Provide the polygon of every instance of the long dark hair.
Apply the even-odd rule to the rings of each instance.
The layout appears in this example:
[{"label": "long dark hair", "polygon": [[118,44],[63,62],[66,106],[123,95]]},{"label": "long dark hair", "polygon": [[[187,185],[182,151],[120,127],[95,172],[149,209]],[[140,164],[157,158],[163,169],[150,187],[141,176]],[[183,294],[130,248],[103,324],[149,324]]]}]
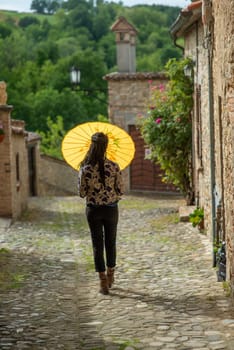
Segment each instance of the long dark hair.
[{"label": "long dark hair", "polygon": [[81,166],[87,165],[91,165],[94,166],[98,163],[98,166],[102,183],[105,185],[105,180],[104,163],[108,141],[108,136],[101,132],[96,132],[98,133],[93,134],[91,138],[91,144],[89,149],[85,157],[81,163]]}]

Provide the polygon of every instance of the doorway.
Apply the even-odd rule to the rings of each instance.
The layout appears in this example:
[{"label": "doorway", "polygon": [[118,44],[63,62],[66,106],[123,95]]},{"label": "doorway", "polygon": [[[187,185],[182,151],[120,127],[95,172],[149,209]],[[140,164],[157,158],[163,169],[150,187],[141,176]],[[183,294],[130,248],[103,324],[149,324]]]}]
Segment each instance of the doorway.
[{"label": "doorway", "polygon": [[130,168],[130,190],[151,191],[167,193],[172,192],[178,192],[174,185],[162,182],[162,178],[165,173],[161,170],[159,165],[151,162],[151,160],[145,159],[149,151],[150,153],[149,147],[145,144],[140,132],[135,125],[129,125],[129,133],[133,140],[135,144],[135,155]]},{"label": "doorway", "polygon": [[37,195],[36,180],[36,149],[34,145],[29,145],[28,148],[28,159],[29,177],[29,192],[30,196],[35,196]]}]

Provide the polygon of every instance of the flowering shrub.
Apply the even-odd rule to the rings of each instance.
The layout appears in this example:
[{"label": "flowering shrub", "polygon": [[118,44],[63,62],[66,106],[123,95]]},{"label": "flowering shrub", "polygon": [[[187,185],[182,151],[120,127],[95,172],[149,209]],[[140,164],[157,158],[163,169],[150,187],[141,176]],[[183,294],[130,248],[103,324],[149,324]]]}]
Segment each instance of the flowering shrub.
[{"label": "flowering shrub", "polygon": [[151,95],[148,111],[146,118],[141,117],[138,124],[142,135],[146,143],[150,146],[151,150],[149,157],[152,161],[159,163],[165,174],[163,181],[172,183],[179,188],[188,199],[188,203],[192,201],[193,194],[191,182],[191,160],[192,138],[191,112],[193,104],[193,87],[192,80],[184,75],[184,66],[193,63],[188,58],[178,62],[174,59],[170,60],[165,67],[169,81],[167,85],[154,86],[150,80],[149,84]]}]

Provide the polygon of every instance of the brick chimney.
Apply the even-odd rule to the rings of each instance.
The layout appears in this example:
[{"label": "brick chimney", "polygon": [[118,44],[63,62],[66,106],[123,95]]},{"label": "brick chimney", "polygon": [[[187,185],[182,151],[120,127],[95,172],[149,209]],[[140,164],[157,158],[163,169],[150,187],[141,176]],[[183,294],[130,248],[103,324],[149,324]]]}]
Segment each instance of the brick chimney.
[{"label": "brick chimney", "polygon": [[119,73],[136,73],[136,40],[137,30],[123,17],[119,17],[117,21],[112,25],[111,30],[116,33],[117,55],[117,64]]}]

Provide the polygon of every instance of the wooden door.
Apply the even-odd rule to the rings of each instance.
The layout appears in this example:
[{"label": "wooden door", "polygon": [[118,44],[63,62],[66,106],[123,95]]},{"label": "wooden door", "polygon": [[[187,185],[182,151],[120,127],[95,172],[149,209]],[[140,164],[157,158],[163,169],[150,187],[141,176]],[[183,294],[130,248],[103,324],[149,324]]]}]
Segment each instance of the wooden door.
[{"label": "wooden door", "polygon": [[144,159],[148,151],[149,153],[149,148],[145,144],[140,132],[136,128],[135,125],[129,126],[129,133],[134,141],[136,150],[135,155],[130,167],[130,190],[139,190],[163,192],[178,192],[175,187],[171,184],[166,184],[162,182],[162,178],[163,172],[158,164],[153,164],[150,160]]}]

